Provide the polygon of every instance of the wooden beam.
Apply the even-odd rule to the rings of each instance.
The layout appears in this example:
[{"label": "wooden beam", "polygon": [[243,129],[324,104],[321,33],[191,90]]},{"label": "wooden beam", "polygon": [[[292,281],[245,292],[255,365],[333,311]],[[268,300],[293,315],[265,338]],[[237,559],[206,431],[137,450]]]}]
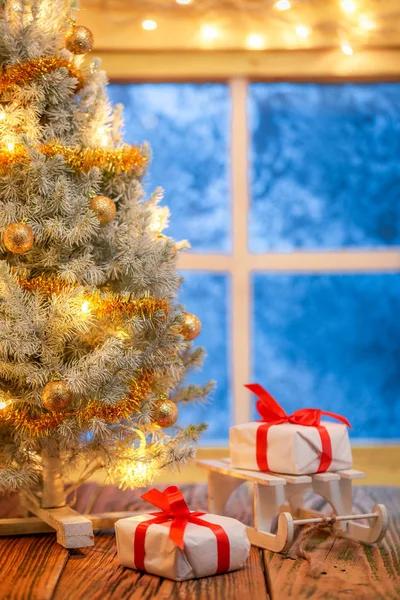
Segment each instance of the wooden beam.
[{"label": "wooden beam", "polygon": [[400,49],[385,49],[361,50],[350,57],[343,55],[339,49],[319,50],[302,50],[292,51],[282,50],[257,52],[243,51],[114,51],[98,49],[95,53],[102,59],[104,68],[107,72],[110,79],[117,81],[218,81],[238,77],[247,77],[252,80],[277,81],[321,81],[326,82],[349,81],[400,81]]}]

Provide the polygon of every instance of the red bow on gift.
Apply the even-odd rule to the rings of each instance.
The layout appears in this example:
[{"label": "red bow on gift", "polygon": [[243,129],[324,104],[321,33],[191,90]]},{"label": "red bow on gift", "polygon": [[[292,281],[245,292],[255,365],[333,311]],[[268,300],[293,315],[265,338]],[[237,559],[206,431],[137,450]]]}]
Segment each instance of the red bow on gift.
[{"label": "red bow on gift", "polygon": [[135,564],[137,569],[145,571],[145,538],[148,527],[153,524],[161,524],[171,521],[169,536],[173,543],[183,550],[184,548],[184,534],[187,524],[190,523],[209,528],[215,534],[217,541],[218,563],[216,573],[225,572],[229,570],[230,560],[230,550],[229,539],[223,527],[217,524],[211,523],[199,518],[199,517],[207,513],[201,512],[191,512],[187,505],[181,492],[176,486],[170,486],[163,492],[156,489],[152,489],[141,496],[144,499],[155,506],[161,509],[161,512],[149,513],[156,518],[139,523],[135,531],[134,544],[134,550]]},{"label": "red bow on gift", "polygon": [[264,424],[258,428],[256,442],[257,462],[261,471],[269,471],[267,455],[267,436],[270,426],[286,423],[291,423],[306,426],[316,427],[319,433],[322,446],[320,464],[317,472],[327,471],[332,461],[332,450],[330,437],[328,431],[321,423],[321,419],[323,415],[336,419],[351,428],[349,421],[344,417],[338,414],[311,408],[299,409],[289,416],[274,398],[260,384],[249,384],[244,386],[254,393],[258,398],[256,408]]},{"label": "red bow on gift", "polygon": [[351,428],[349,421],[344,417],[338,414],[313,408],[306,408],[295,411],[292,415],[288,415],[285,411],[273,397],[270,393],[265,390],[260,384],[249,384],[244,386],[254,393],[258,398],[256,408],[260,416],[262,421],[277,424],[288,422],[296,424],[315,427],[319,426],[323,415],[333,418],[340,421]]}]

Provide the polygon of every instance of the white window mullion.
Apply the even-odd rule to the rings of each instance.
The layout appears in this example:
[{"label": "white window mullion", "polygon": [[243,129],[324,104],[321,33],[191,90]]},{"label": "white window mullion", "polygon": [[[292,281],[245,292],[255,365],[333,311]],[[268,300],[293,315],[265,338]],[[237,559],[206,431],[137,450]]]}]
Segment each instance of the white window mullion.
[{"label": "white window mullion", "polygon": [[249,382],[250,375],[251,345],[251,313],[250,265],[247,238],[247,223],[249,211],[248,151],[247,93],[248,89],[248,81],[243,78],[234,78],[230,83],[232,102],[231,159],[231,186],[233,227],[232,286],[232,308],[231,312],[232,354],[233,422],[237,424],[249,421],[251,414],[249,395],[243,386]]}]

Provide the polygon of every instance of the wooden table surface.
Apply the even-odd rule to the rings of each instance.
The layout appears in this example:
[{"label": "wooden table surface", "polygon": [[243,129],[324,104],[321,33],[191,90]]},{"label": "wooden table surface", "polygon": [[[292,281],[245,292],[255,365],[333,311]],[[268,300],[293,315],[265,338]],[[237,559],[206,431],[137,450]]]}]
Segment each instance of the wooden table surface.
[{"label": "wooden table surface", "polygon": [[[310,576],[310,564],[296,555],[296,545],[287,557],[253,548],[245,568],[234,573],[179,583],[140,573],[121,567],[118,562],[114,535],[110,532],[97,533],[94,548],[68,551],[57,544],[53,534],[0,538],[0,600],[145,600],[149,599],[162,600],[172,599],[185,600],[284,600],[292,598],[297,600],[316,599],[331,600],[345,598],[364,600],[383,600],[400,599],[400,489],[361,487],[355,490],[354,510],[369,512],[375,502],[386,503],[390,516],[390,527],[386,537],[379,547],[366,547],[348,540],[331,537],[328,532],[318,532],[309,540],[307,548],[313,550],[313,561],[321,565],[317,578]],[[77,506],[82,512],[87,508],[92,512],[115,510],[137,509],[127,495],[112,488],[104,488],[89,484],[78,499]],[[196,498],[194,509],[204,508],[206,493],[204,485],[200,493],[192,494],[193,489],[187,487],[184,495]],[[2,500],[0,505],[2,516],[15,515],[16,498]],[[232,511],[245,520],[249,519],[249,506],[237,502]]]}]

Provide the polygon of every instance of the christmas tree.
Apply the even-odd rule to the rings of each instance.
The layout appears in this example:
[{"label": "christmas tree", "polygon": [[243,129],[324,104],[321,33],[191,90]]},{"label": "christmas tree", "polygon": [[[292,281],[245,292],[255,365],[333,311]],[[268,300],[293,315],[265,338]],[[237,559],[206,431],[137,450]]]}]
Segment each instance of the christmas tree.
[{"label": "christmas tree", "polygon": [[[176,269],[178,253],[189,245],[185,242],[178,243],[161,233],[168,221],[168,209],[157,206],[163,197],[160,188],[146,199],[141,183],[149,162],[149,148],[125,146],[121,140],[121,108],[112,109],[106,95],[106,77],[98,62],[84,57],[94,46],[91,30],[74,22],[75,8],[64,0],[0,0],[0,58],[2,69],[0,80],[0,417],[0,491],[21,490],[43,508],[64,505],[66,483],[75,488],[98,469],[106,469],[110,479],[127,488],[146,484],[160,469],[178,464],[194,456],[190,442],[197,440],[205,425],[177,427],[178,404],[206,399],[213,385],[195,386],[182,384],[187,373],[202,364],[203,349],[194,349],[191,342],[200,332],[200,321],[177,304],[177,294],[181,281]],[[78,472],[75,483],[70,477]]]}]

